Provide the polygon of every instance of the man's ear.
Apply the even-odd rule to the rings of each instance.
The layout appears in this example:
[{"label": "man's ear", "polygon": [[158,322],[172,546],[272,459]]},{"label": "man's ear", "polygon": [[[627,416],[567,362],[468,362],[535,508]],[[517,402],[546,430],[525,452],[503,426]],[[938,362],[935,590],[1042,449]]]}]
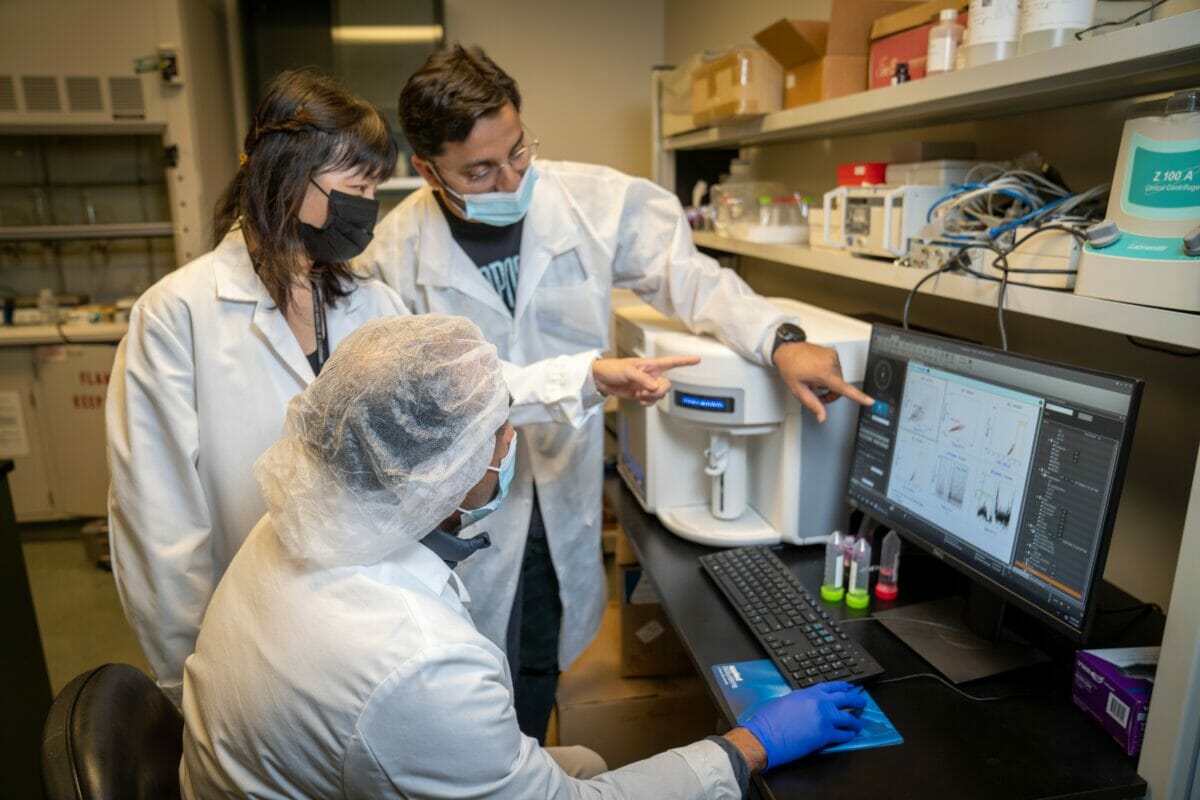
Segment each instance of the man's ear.
[{"label": "man's ear", "polygon": [[415,154],[411,157],[410,161],[415,171],[435,190],[441,190],[441,184],[434,173],[431,163],[427,160]]}]

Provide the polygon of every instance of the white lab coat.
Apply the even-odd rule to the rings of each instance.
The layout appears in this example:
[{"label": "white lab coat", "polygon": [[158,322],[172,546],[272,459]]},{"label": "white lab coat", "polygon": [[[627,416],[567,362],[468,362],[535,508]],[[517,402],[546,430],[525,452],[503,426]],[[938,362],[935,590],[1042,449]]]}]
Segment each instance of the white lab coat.
[{"label": "white lab coat", "polygon": [[460,573],[477,601],[474,616],[481,632],[503,647],[531,513],[534,480],[560,587],[563,613],[559,651],[559,666],[565,670],[591,641],[599,627],[606,597],[599,538],[601,499],[603,428],[589,366],[608,345],[611,289],[628,287],[665,314],[676,316],[696,332],[711,333],[756,363],[768,364],[775,327],[794,319],[757,295],[734,274],[695,250],[677,198],[654,184],[604,167],[538,160],[539,177],[524,224],[515,311],[511,315],[498,295],[455,240],[431,190],[425,186],[384,217],[360,263],[398,291],[413,313],[436,312],[469,316],[498,348],[515,401],[510,419],[522,432],[516,475],[504,505],[477,527],[492,532],[493,553],[460,566]]},{"label": "white lab coat", "polygon": [[[193,655],[186,662],[183,704],[185,731],[180,775],[184,798],[244,797],[265,798],[484,798],[735,798],[741,796],[727,752],[713,742],[701,741],[584,781],[568,777],[547,752],[518,729],[504,653],[476,630],[464,605],[470,598],[453,572],[427,548],[414,541],[380,563],[363,567],[307,568],[284,553],[268,516],[250,534],[214,594]],[[495,554],[485,549],[471,557],[481,560]]]},{"label": "white lab coat", "polygon": [[[287,403],[315,377],[293,333],[255,274],[241,234],[235,230],[217,248],[166,276],[141,296],[131,311],[129,330],[118,349],[111,375],[106,410],[110,474],[109,516],[113,569],[124,610],[161,686],[178,705],[184,661],[192,651],[207,603],[225,568],[266,507],[252,475],[252,463],[280,436]],[[326,312],[331,349],[363,322],[377,317],[408,313],[396,293],[376,280],[367,280]]]}]

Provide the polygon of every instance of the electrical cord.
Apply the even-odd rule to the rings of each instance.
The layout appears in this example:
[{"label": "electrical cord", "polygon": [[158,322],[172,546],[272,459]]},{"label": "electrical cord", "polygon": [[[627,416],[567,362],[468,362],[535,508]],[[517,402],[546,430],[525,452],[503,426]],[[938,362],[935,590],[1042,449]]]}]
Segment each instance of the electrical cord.
[{"label": "electrical cord", "polygon": [[941,274],[949,272],[955,268],[953,258],[951,261],[934,271],[923,276],[910,290],[905,301],[902,317],[902,325],[903,329],[908,330],[910,326],[908,322],[911,304],[915,296],[923,284]]},{"label": "electrical cord", "polygon": [[[1042,697],[1046,695],[1035,693],[1025,693],[1002,696],[983,696],[973,695],[964,691],[943,677],[935,673],[925,672],[872,681],[871,686],[879,686],[921,678],[933,679],[960,696],[970,701],[980,703],[1035,697]],[[903,617],[892,617],[891,621],[902,621],[947,630],[952,632],[961,633],[961,629],[953,626],[922,619]],[[882,624],[886,621],[882,618],[871,616],[838,620],[837,624],[841,626],[848,623],[873,621]]]},{"label": "electrical cord", "polygon": [[1157,0],[1148,7],[1140,10],[1123,19],[1115,21],[1111,21],[1097,24],[1074,33],[1075,39],[1081,41],[1084,35],[1101,28],[1122,25],[1131,21],[1142,15],[1152,11],[1156,8],[1164,4],[1167,0]]}]

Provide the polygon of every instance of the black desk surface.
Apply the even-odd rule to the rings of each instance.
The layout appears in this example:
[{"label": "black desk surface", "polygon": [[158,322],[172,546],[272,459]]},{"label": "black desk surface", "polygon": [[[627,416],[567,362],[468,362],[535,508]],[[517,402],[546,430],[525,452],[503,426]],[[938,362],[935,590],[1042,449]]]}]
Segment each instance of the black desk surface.
[{"label": "black desk surface", "polygon": [[[1141,798],[1147,785],[1135,772],[1136,758],[1126,756],[1120,746],[1070,702],[1072,665],[1059,659],[1055,664],[965,684],[962,689],[975,696],[1004,696],[998,702],[976,702],[963,698],[933,678],[919,677],[892,683],[867,683],[871,693],[905,739],[902,745],[809,758],[768,772],[758,786],[770,797],[839,800],[893,798],[966,798],[1015,800],[1019,798]],[[697,557],[712,549],[686,541],[666,531],[654,516],[646,514],[618,478],[609,477],[605,491],[638,558],[655,583],[665,611],[722,711],[733,721],[710,669],[715,664],[766,658],[764,651],[697,564]],[[852,638],[861,641],[886,670],[880,681],[933,671],[921,658],[875,621],[847,622],[842,629]],[[821,582],[823,548],[784,547],[778,554],[811,591]],[[883,608],[923,599],[912,573],[920,564],[904,562],[901,569],[901,598],[889,605],[872,598],[872,608]],[[868,617],[841,604],[826,606],[836,620]]]}]

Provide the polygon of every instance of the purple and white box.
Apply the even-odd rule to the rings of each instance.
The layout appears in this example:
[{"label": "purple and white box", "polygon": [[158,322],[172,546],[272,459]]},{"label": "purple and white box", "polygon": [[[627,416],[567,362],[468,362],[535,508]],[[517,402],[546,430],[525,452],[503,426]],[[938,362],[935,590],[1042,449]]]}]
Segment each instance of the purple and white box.
[{"label": "purple and white box", "polygon": [[1137,755],[1141,748],[1147,712],[1151,697],[1160,648],[1156,647],[1135,647],[1078,651],[1072,694],[1074,703],[1092,717],[1122,745],[1128,755]]}]

